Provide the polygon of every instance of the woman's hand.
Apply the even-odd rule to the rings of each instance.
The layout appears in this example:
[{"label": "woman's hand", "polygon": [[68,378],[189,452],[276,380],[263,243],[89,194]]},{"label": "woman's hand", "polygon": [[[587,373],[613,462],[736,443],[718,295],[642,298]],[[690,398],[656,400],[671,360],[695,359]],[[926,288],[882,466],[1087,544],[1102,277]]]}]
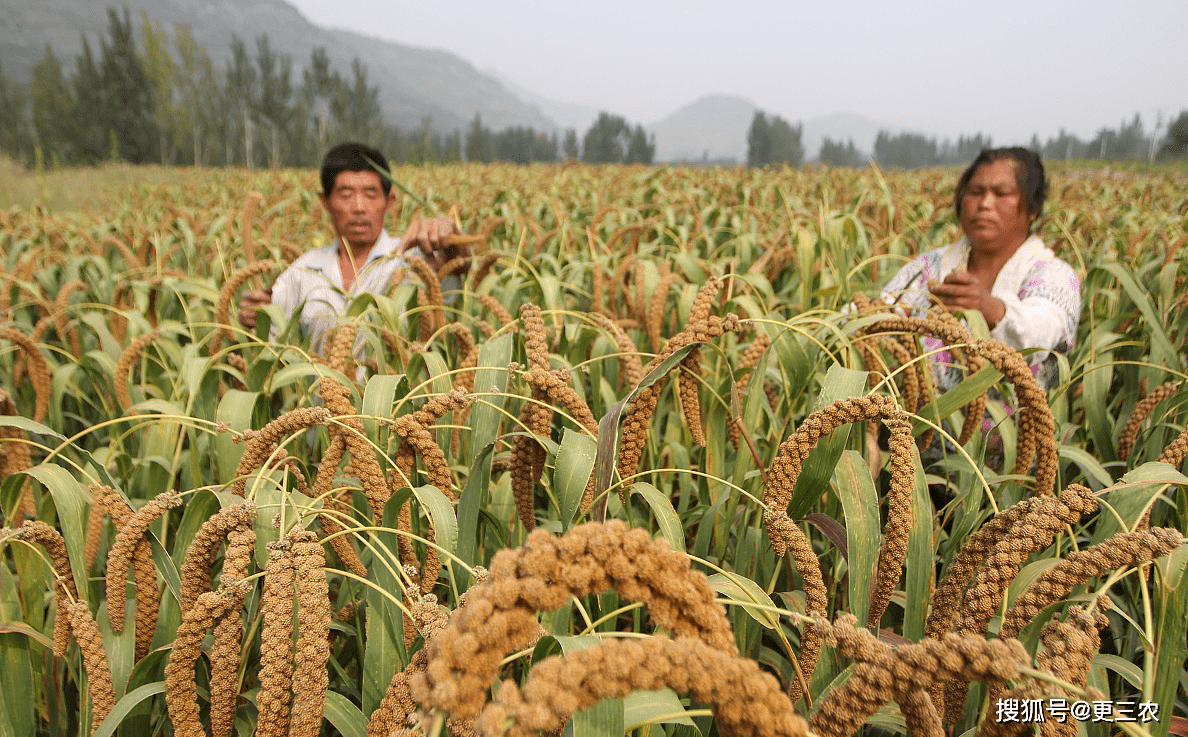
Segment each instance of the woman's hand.
[{"label": "woman's hand", "polygon": [[259,307],[272,304],[272,287],[266,289],[245,291],[240,297],[238,318],[241,325],[250,330],[255,329]]},{"label": "woman's hand", "polygon": [[974,276],[963,270],[958,270],[949,274],[943,282],[930,282],[930,291],[951,314],[959,310],[977,310],[982,313],[989,327],[994,328],[1006,315],[1006,306],[1001,300],[992,296],[989,289]]}]

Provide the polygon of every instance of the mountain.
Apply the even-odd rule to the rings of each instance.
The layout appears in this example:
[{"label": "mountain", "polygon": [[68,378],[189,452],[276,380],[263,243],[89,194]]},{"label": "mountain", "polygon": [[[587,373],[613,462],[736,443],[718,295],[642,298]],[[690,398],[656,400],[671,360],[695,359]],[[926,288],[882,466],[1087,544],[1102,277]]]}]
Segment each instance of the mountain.
[{"label": "mountain", "polygon": [[605,109],[582,104],[555,100],[526,89],[494,69],[486,69],[485,73],[496,79],[510,92],[520,99],[534,106],[554,122],[561,129],[575,129],[579,137],[592,126],[597,119],[600,111]]},{"label": "mountain", "polygon": [[[692,161],[741,162],[747,159],[747,137],[757,106],[744,98],[719,94],[705,96],[673,113],[648,128],[656,136],[656,161]],[[817,158],[823,138],[827,136],[842,143],[852,138],[856,147],[867,154],[871,152],[879,130],[898,131],[897,127],[877,122],[859,115],[848,112],[802,120],[776,112],[792,124],[802,123],[802,141],[806,162]]]},{"label": "mountain", "polygon": [[[206,48],[220,73],[229,54],[232,34],[244,40],[254,58],[256,37],[268,35],[272,51],[292,57],[294,83],[299,85],[302,71],[315,47],[325,47],[334,68],[349,79],[351,60],[357,56],[367,68],[369,82],[379,87],[379,99],[387,120],[409,130],[429,116],[435,130],[464,130],[479,112],[486,127],[497,130],[514,125],[530,126],[539,130],[554,130],[555,124],[538,109],[507,91],[498,81],[452,53],[394,43],[352,32],[317,27],[284,0],[122,0],[118,4],[130,8],[135,33],[140,34],[142,9],[172,35],[173,24],[189,25],[196,41]],[[73,73],[81,46],[80,33],[87,36],[93,52],[99,54],[99,39],[108,35],[107,3],[87,0],[0,0],[0,59],[5,75],[27,82],[34,62],[44,57],[48,42],[67,73]]]},{"label": "mountain", "polygon": [[715,94],[705,96],[647,127],[656,137],[656,161],[745,161],[747,152],[746,137],[756,109],[754,104],[742,98],[726,95]]}]

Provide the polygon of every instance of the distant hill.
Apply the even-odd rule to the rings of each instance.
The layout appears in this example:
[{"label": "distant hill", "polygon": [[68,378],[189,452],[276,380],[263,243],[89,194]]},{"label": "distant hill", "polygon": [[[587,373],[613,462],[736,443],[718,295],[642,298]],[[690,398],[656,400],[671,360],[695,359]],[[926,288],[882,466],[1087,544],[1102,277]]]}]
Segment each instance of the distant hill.
[{"label": "distant hill", "polygon": [[754,104],[740,97],[718,94],[711,94],[703,97],[649,126],[648,131],[656,135],[656,161],[745,161],[747,151],[746,136],[757,108]]},{"label": "distant hill", "polygon": [[[415,128],[428,115],[437,130],[465,129],[478,111],[487,127],[498,130],[513,125],[531,126],[539,130],[552,130],[556,125],[537,108],[520,100],[493,78],[452,53],[403,45],[346,31],[316,27],[284,0],[111,0],[110,4],[129,7],[138,36],[143,8],[172,35],[174,23],[189,25],[197,42],[206,48],[219,71],[228,55],[233,33],[244,40],[253,55],[257,36],[268,35],[273,51],[292,56],[295,85],[315,46],[325,47],[336,70],[349,77],[351,60],[356,56],[367,66],[369,83],[378,86],[385,118],[403,128]],[[96,54],[99,50],[99,38],[108,33],[107,1],[89,0],[0,0],[0,58],[5,74],[27,82],[33,64],[43,56],[48,42],[68,73],[74,72],[74,59],[81,51],[80,33],[86,34]]]},{"label": "distant hill", "polygon": [[510,92],[520,99],[535,107],[543,114],[556,123],[557,128],[564,129],[576,129],[579,137],[594,124],[600,111],[608,109],[576,103],[555,100],[526,89],[494,69],[486,69],[485,73],[496,79]]},{"label": "distant hill", "polygon": [[[744,98],[726,95],[707,95],[673,113],[648,128],[656,135],[657,161],[746,161],[747,137],[757,106]],[[877,122],[853,113],[840,113],[802,121],[787,115],[780,115],[793,124],[802,123],[802,142],[807,162],[818,156],[823,138],[827,136],[842,143],[852,138],[856,147],[866,154],[871,152],[879,130],[897,131],[898,127]]]}]

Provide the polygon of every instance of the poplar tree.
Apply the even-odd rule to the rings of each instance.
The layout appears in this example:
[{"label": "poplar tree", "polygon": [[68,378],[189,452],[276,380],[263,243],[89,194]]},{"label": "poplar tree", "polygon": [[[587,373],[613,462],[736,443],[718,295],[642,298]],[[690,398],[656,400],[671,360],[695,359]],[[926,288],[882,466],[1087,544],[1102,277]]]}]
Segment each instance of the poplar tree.
[{"label": "poplar tree", "polygon": [[0,65],[0,109],[7,113],[0,117],[0,152],[17,160],[26,158],[29,135],[26,112],[27,106],[27,94],[24,86],[15,80],[4,75],[2,65]]},{"label": "poplar tree", "polygon": [[44,159],[52,164],[74,163],[74,152],[72,122],[75,118],[75,102],[63,73],[62,66],[54,54],[51,46],[47,44],[45,57],[34,64],[32,71],[32,106],[33,128]]},{"label": "poplar tree", "polygon": [[154,159],[157,137],[153,117],[155,93],[136,49],[129,12],[125,6],[122,21],[115,9],[109,8],[109,38],[101,39],[102,57],[100,65],[101,81],[101,104],[98,117],[103,127],[110,131],[113,153],[131,163],[144,163]]},{"label": "poplar tree", "polygon": [[157,134],[157,148],[162,166],[175,161],[175,141],[184,134],[179,129],[179,117],[174,100],[177,75],[176,66],[169,52],[168,36],[158,21],[151,21],[146,10],[141,10],[142,23],[141,38],[143,68],[153,90],[153,100],[152,115]]}]

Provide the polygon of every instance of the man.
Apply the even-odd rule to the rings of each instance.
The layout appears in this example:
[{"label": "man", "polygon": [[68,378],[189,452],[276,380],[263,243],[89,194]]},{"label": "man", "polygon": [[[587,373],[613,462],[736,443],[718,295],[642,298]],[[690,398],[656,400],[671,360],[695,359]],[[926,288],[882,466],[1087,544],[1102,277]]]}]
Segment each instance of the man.
[{"label": "man", "polygon": [[450,245],[450,235],[461,232],[449,218],[432,218],[412,222],[402,238],[394,239],[384,230],[384,221],[395,200],[390,180],[377,171],[377,167],[388,173],[387,159],[376,149],[360,143],[344,143],[328,151],[321,167],[321,203],[329,215],[336,240],[329,245],[306,252],[282,273],[270,289],[246,291],[240,300],[239,322],[250,330],[255,327],[258,308],[273,303],[291,316],[304,303],[299,318],[302,335],[317,344],[325,333],[336,325],[351,301],[361,293],[385,293],[394,272],[408,265],[406,256],[422,257],[435,269],[454,257],[470,255],[469,246]]}]

